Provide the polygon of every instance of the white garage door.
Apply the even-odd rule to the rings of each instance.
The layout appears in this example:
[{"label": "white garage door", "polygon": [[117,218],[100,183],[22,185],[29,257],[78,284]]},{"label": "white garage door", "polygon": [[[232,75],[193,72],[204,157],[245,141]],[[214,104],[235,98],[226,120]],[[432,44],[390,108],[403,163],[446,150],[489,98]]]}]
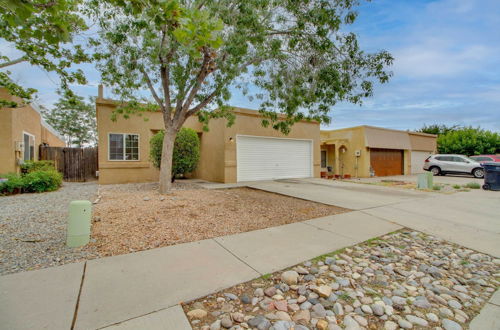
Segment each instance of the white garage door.
[{"label": "white garage door", "polygon": [[237,136],[237,182],[244,181],[267,180],[289,178],[299,178],[312,177],[312,141],[281,138],[270,138],[251,136]]},{"label": "white garage door", "polygon": [[433,153],[426,151],[412,151],[411,154],[411,174],[416,174],[425,172],[423,169],[424,164],[425,160]]}]

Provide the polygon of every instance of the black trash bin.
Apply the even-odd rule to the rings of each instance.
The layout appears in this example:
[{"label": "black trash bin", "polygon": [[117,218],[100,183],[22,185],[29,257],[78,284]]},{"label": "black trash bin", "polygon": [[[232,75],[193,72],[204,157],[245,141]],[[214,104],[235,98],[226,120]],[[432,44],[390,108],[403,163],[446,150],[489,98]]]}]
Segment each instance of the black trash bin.
[{"label": "black trash bin", "polygon": [[485,170],[484,183],[482,187],[483,189],[487,190],[491,190],[500,191],[500,163],[488,162],[490,163],[483,163],[482,166]]}]

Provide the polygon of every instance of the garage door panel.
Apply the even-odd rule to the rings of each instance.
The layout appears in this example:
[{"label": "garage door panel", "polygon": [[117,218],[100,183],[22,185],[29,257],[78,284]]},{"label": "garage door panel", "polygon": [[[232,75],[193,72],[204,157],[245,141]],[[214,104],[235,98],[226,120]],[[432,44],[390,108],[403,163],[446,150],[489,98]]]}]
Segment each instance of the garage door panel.
[{"label": "garage door panel", "polygon": [[384,176],[399,175],[403,174],[403,150],[383,149],[370,149],[370,160],[371,166],[375,173],[375,176]]},{"label": "garage door panel", "polygon": [[425,172],[423,169],[424,163],[427,158],[431,155],[432,155],[432,152],[426,151],[412,151],[411,154],[411,173],[414,174],[424,173]]},{"label": "garage door panel", "polygon": [[312,141],[308,140],[303,140],[242,136],[237,136],[237,181],[243,181],[266,180],[275,179],[308,177],[312,176]]}]

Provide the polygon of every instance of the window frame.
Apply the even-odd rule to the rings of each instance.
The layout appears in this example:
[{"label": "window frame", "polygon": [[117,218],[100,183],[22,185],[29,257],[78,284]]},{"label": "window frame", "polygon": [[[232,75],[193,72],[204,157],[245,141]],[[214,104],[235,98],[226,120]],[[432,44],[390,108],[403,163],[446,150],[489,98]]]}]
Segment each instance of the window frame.
[{"label": "window frame", "polygon": [[[328,154],[327,150],[321,150],[320,152],[320,156],[321,168],[327,168],[328,164]],[[325,157],[324,162],[325,166],[323,166],[323,157],[322,159],[323,154],[324,152]]]},{"label": "window frame", "polygon": [[[141,138],[139,133],[127,133],[109,132],[108,135],[108,150],[107,154],[108,158],[108,161],[115,162],[136,162],[140,161],[141,157],[140,148],[140,140]],[[110,145],[111,140],[110,136],[113,134],[114,135],[122,135],[123,137],[123,157],[124,159],[111,159],[110,154],[111,154],[111,150]],[[138,159],[125,159],[126,154],[126,136],[128,135],[133,135],[137,136],[137,143]]]},{"label": "window frame", "polygon": [[[23,149],[22,158],[24,162],[29,161],[35,161],[36,159],[36,148],[35,150],[36,143],[36,139],[35,135],[25,131],[22,132]],[[31,150],[32,149],[27,149],[30,150],[30,159],[25,159],[25,151],[27,147],[29,148],[30,146],[26,146],[24,140],[25,142],[25,135],[30,136],[28,137],[33,138],[33,153],[31,156]],[[28,141],[30,140],[29,138]]]}]

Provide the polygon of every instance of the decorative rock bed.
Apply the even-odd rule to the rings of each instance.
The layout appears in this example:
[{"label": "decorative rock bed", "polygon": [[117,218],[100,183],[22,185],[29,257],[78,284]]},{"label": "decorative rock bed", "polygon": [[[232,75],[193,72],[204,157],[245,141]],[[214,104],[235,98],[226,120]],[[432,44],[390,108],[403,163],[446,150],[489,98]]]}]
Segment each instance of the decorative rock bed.
[{"label": "decorative rock bed", "polygon": [[499,286],[500,260],[421,233],[403,230],[308,261],[284,271],[268,275],[186,304],[183,307],[194,329],[212,330],[225,329],[247,329],[271,330],[293,329],[297,330],[314,329],[382,329],[441,328],[447,330],[467,328],[468,324]]}]

